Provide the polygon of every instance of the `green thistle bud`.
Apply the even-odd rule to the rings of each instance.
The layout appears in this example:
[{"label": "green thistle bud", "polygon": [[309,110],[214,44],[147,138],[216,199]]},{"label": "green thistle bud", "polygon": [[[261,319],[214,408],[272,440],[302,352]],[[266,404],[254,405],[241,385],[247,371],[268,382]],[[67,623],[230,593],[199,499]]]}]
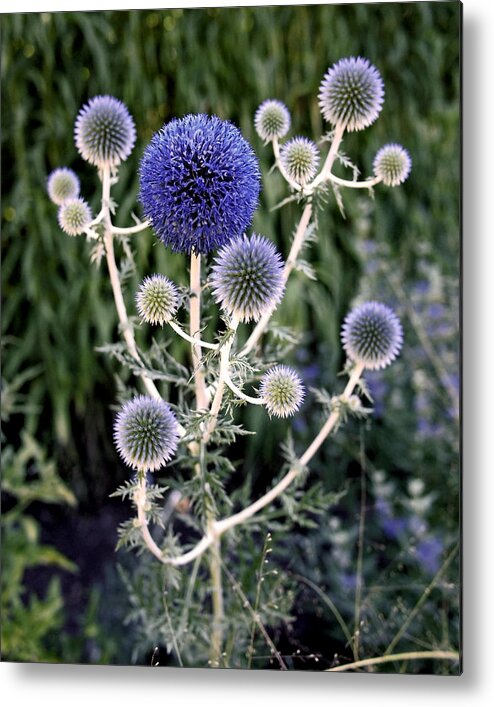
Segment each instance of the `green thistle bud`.
[{"label": "green thistle bud", "polygon": [[158,274],[145,278],[141,284],[136,295],[136,303],[137,309],[142,319],[147,323],[163,325],[174,317],[178,308],[179,301],[177,288],[173,282],[163,275]]}]

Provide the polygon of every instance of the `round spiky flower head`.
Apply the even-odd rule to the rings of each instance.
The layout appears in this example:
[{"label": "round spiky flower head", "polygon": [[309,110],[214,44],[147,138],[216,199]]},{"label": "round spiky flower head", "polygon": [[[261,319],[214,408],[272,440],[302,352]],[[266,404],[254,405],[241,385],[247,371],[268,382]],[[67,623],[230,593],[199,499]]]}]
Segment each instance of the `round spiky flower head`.
[{"label": "round spiky flower head", "polygon": [[265,406],[270,416],[285,417],[293,415],[300,407],[303,401],[305,394],[304,387],[298,374],[292,369],[283,365],[279,365],[267,371],[261,379],[260,387],[259,391]]},{"label": "round spiky flower head", "polygon": [[316,172],[319,162],[319,150],[314,142],[304,137],[296,137],[283,144],[280,153],[280,157],[282,164],[290,178],[299,184],[303,185],[313,178]]},{"label": "round spiky flower head", "polygon": [[340,124],[349,132],[362,130],[372,124],[377,118],[381,110],[384,98],[384,85],[379,72],[368,60],[360,57],[351,57],[342,59],[329,68],[322,81],[319,93],[319,103],[323,117],[333,125]]},{"label": "round spiky flower head", "polygon": [[401,350],[403,339],[403,330],[399,319],[389,307],[379,302],[369,301],[354,308],[345,318],[341,334],[343,346],[349,358],[355,362],[364,364],[366,368],[372,370],[381,369],[389,365],[397,356]]},{"label": "round spiky flower head", "polygon": [[173,120],[156,133],[145,150],[140,166],[140,199],[144,213],[162,242],[176,252],[204,254],[227,243],[230,239],[243,233],[250,224],[258,202],[260,187],[260,172],[257,159],[251,147],[234,125],[217,117],[200,114]]},{"label": "round spiky flower head", "polygon": [[114,439],[117,450],[125,463],[129,466],[139,471],[154,471],[158,469],[172,458],[177,449],[179,436],[178,423],[174,414],[168,405],[163,401],[152,398],[148,396],[139,395],[124,404],[116,418],[114,426]]},{"label": "round spiky flower head", "polygon": [[404,182],[410,174],[412,162],[409,153],[401,145],[392,143],[385,145],[377,151],[373,164],[374,174],[382,179],[383,183],[388,186],[394,187]]},{"label": "round spiky flower head", "polygon": [[253,234],[249,239],[245,235],[234,239],[220,250],[213,264],[211,272],[211,283],[215,299],[228,314],[246,322],[251,320],[258,321],[264,313],[273,309],[281,300],[284,291],[283,262],[273,243],[263,236]]},{"label": "round spiky flower head", "polygon": [[53,203],[59,206],[69,199],[73,199],[79,196],[80,185],[79,180],[75,173],[68,168],[62,167],[52,171],[47,180],[47,189],[49,197]]},{"label": "round spiky flower head", "polygon": [[290,114],[286,106],[280,101],[273,99],[267,99],[258,108],[255,114],[254,120],[254,124],[257,134],[266,142],[276,138],[281,138],[286,135],[290,127],[291,121]]},{"label": "round spiky flower head", "polygon": [[105,167],[115,167],[128,158],[134,146],[136,135],[134,122],[127,108],[120,100],[108,95],[100,95],[90,99],[88,103],[82,107],[76,119],[74,135],[77,149],[85,160],[101,169]]},{"label": "round spiky flower head", "polygon": [[82,198],[76,198],[65,201],[60,207],[58,213],[58,222],[61,229],[70,236],[76,236],[82,234],[93,218],[89,205]]},{"label": "round spiky flower head", "polygon": [[136,303],[137,309],[142,319],[147,323],[163,325],[174,317],[178,308],[178,293],[177,288],[171,280],[160,274],[156,274],[144,279],[139,288],[136,294]]}]

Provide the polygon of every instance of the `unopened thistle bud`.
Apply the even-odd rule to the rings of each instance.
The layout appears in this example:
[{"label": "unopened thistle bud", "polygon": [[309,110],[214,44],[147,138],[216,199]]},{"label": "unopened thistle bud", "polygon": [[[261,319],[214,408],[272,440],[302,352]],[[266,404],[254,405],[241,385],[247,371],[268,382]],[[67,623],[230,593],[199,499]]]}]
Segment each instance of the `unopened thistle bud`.
[{"label": "unopened thistle bud", "polygon": [[410,174],[412,162],[408,151],[398,144],[387,144],[377,151],[373,164],[374,174],[381,179],[386,186],[394,187],[404,182]]},{"label": "unopened thistle bud", "polygon": [[49,197],[53,203],[59,206],[69,199],[73,199],[79,196],[80,185],[79,180],[75,173],[70,169],[63,167],[52,171],[47,180],[47,189]]},{"label": "unopened thistle bud", "polygon": [[117,450],[125,463],[129,466],[139,471],[155,471],[168,462],[174,455],[178,445],[179,435],[177,419],[168,405],[164,401],[155,399],[148,396],[139,395],[124,404],[117,416],[114,427],[114,439]]},{"label": "unopened thistle bud", "polygon": [[314,177],[319,163],[319,150],[314,142],[304,137],[296,137],[283,144],[280,153],[280,157],[282,165],[290,178],[299,184],[304,185]]},{"label": "unopened thistle bud", "polygon": [[300,378],[294,370],[284,365],[280,365],[268,370],[263,376],[261,380],[259,392],[264,402],[266,409],[270,416],[283,417],[292,416],[300,407],[303,401],[305,394],[304,388]]},{"label": "unopened thistle bud", "polygon": [[360,57],[342,58],[327,71],[320,86],[319,96],[319,104],[323,116],[330,124],[343,126],[349,132],[362,130],[373,123],[377,118],[382,108],[384,97],[384,85],[379,72],[368,60]]},{"label": "unopened thistle bud", "polygon": [[385,368],[397,357],[401,349],[403,341],[403,333],[401,324],[399,319],[389,307],[379,302],[370,301],[355,307],[345,318],[341,334],[343,346],[348,357],[354,362],[364,364],[365,368],[372,370]]},{"label": "unopened thistle bud", "polygon": [[101,95],[92,98],[81,109],[76,120],[74,133],[76,146],[82,156],[85,160],[101,169],[107,167],[115,167],[128,158],[134,146],[136,135],[134,122],[127,108],[120,100],[108,95]]},{"label": "unopened thistle bud", "polygon": [[89,205],[82,198],[75,198],[64,202],[61,206],[58,213],[58,222],[61,229],[70,236],[76,236],[82,234],[93,218]]},{"label": "unopened thistle bud", "polygon": [[286,106],[282,102],[272,99],[267,99],[257,109],[254,119],[254,124],[257,134],[265,141],[269,141],[275,138],[281,138],[286,135],[290,127],[291,121],[290,114]]},{"label": "unopened thistle bud", "polygon": [[234,239],[219,251],[211,269],[211,283],[215,299],[227,313],[241,321],[258,321],[266,312],[275,308],[281,300],[284,293],[283,262],[273,243],[263,236],[253,234],[249,239],[246,235]]},{"label": "unopened thistle bud", "polygon": [[146,322],[155,325],[162,325],[172,319],[175,315],[178,308],[178,290],[174,283],[166,277],[160,274],[156,274],[144,279],[139,288],[136,294],[136,305],[140,316]]}]

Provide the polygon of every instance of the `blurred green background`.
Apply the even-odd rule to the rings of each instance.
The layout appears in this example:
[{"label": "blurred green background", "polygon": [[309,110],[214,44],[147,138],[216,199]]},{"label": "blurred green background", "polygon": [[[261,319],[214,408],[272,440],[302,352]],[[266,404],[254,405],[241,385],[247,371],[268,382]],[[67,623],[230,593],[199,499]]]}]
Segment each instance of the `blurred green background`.
[{"label": "blurred green background", "polygon": [[[317,385],[333,386],[343,361],[339,343],[339,327],[353,297],[360,293],[368,259],[361,247],[366,240],[377,240],[386,251],[389,268],[398,276],[405,292],[427,272],[435,273],[443,284],[436,291],[457,329],[451,367],[457,366],[458,318],[460,145],[459,140],[459,39],[460,5],[456,2],[409,3],[122,11],[1,15],[2,87],[2,411],[4,444],[18,451],[27,433],[54,459],[61,479],[78,499],[78,514],[95,514],[126,473],[119,464],[110,438],[116,393],[113,364],[94,348],[117,338],[116,318],[105,268],[90,266],[86,240],[67,238],[57,226],[56,209],[46,196],[45,183],[50,170],[62,165],[72,167],[81,178],[82,194],[97,212],[96,173],[79,158],[73,142],[73,125],[79,108],[94,94],[109,93],[124,101],[135,120],[138,135],[135,150],[122,168],[114,196],[120,205],[118,225],[128,225],[136,203],[138,162],[152,134],[171,118],[193,112],[214,113],[238,125],[259,156],[264,177],[262,199],[252,227],[273,239],[285,255],[300,208],[297,204],[269,212],[288,193],[278,174],[267,175],[273,159],[253,130],[253,116],[259,103],[269,97],[281,99],[292,112],[292,135],[302,134],[317,140],[326,130],[317,106],[318,87],[327,68],[341,57],[363,55],[380,70],[386,89],[385,105],[378,121],[367,130],[346,136],[343,149],[360,168],[364,177],[370,174],[374,154],[384,142],[399,142],[408,149],[414,162],[410,178],[400,189],[377,188],[374,201],[366,194],[344,193],[346,218],[342,218],[332,195],[319,215],[319,239],[309,254],[319,280],[308,284],[301,274],[294,275],[277,320],[307,332],[303,350],[293,353],[295,363],[317,366]],[[391,466],[399,458],[405,471],[416,469],[416,450],[412,453],[407,403],[400,402],[404,417],[380,421],[380,450]],[[182,257],[168,253],[148,231],[137,239],[137,279],[158,270],[185,284],[187,267]],[[450,530],[457,528],[458,481],[456,429],[444,471],[444,458],[421,447],[439,490],[447,473],[452,486],[446,505]],[[269,462],[282,436],[276,424],[253,440],[245,451],[247,468],[253,468],[260,453]],[[401,373],[409,408],[413,395],[410,367]],[[260,428],[259,410],[247,413],[246,425]],[[343,462],[333,459],[341,480],[347,471]],[[378,298],[380,283],[374,280],[371,289]],[[393,449],[389,450],[390,429],[395,436]],[[404,333],[415,336],[407,320]],[[131,308],[132,287],[126,293]],[[349,176],[340,166],[337,174]]]}]

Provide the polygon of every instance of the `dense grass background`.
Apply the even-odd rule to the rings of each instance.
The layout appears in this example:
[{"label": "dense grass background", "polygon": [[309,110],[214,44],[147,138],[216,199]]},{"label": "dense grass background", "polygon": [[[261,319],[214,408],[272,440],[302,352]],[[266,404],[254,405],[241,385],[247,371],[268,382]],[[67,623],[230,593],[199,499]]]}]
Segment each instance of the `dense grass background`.
[{"label": "dense grass background", "polygon": [[[318,138],[325,130],[317,105],[318,86],[327,67],[345,55],[363,55],[379,68],[386,86],[386,101],[380,118],[370,129],[346,137],[343,148],[367,176],[375,152],[384,142],[397,141],[408,147],[413,159],[412,175],[402,189],[377,189],[375,201],[362,194],[345,194],[345,220],[331,197],[319,217],[319,240],[310,253],[319,281],[309,285],[301,275],[294,276],[278,319],[308,332],[304,347],[292,356],[298,366],[316,366],[317,384],[332,387],[343,362],[339,344],[339,326],[350,302],[366,282],[376,297],[387,295],[389,286],[378,279],[366,280],[368,260],[361,247],[364,239],[378,241],[387,254],[387,267],[399,277],[409,301],[413,286],[424,277],[424,268],[441,282],[435,290],[452,323],[458,326],[459,222],[459,6],[457,2],[411,3],[232,8],[224,9],[2,15],[2,353],[4,388],[4,440],[17,449],[22,431],[30,432],[56,461],[60,475],[79,499],[79,513],[95,514],[126,473],[117,462],[110,435],[115,389],[112,364],[94,349],[116,337],[116,319],[106,272],[89,266],[86,242],[66,237],[57,226],[55,208],[46,197],[45,180],[52,168],[70,165],[81,177],[83,195],[97,208],[95,173],[79,158],[73,142],[73,123],[80,107],[90,96],[108,92],[124,101],[135,119],[138,136],[136,148],[123,168],[115,194],[124,226],[135,207],[138,159],[154,131],[170,118],[192,112],[213,112],[236,123],[256,148],[265,176],[271,165],[271,154],[254,133],[252,119],[258,104],[267,97],[281,98],[292,110],[292,133]],[[417,421],[410,411],[415,399],[412,357],[401,370],[400,415],[380,416],[372,454],[377,467],[400,469],[399,485],[426,467],[436,490],[446,489],[444,505],[435,511],[438,526],[457,533],[458,477],[457,428],[446,451],[433,440],[419,446],[410,431]],[[271,237],[285,254],[299,209],[295,204],[274,212],[268,211],[287,194],[278,175],[264,177],[262,198],[253,229]],[[138,239],[138,278],[157,270],[185,282],[186,262],[157,245],[149,234]],[[247,469],[254,471],[261,452],[268,464],[282,436],[277,425],[255,438],[245,452]],[[320,467],[336,484],[353,472],[338,450],[322,456]],[[458,335],[448,355],[449,371],[456,373]],[[262,424],[258,410],[249,412],[245,423],[256,429]],[[22,408],[10,407],[12,390],[23,395]],[[301,440],[310,434],[310,414],[298,432]],[[444,422],[446,406],[439,401],[433,414]],[[415,336],[409,322],[404,320],[406,335]]]}]

